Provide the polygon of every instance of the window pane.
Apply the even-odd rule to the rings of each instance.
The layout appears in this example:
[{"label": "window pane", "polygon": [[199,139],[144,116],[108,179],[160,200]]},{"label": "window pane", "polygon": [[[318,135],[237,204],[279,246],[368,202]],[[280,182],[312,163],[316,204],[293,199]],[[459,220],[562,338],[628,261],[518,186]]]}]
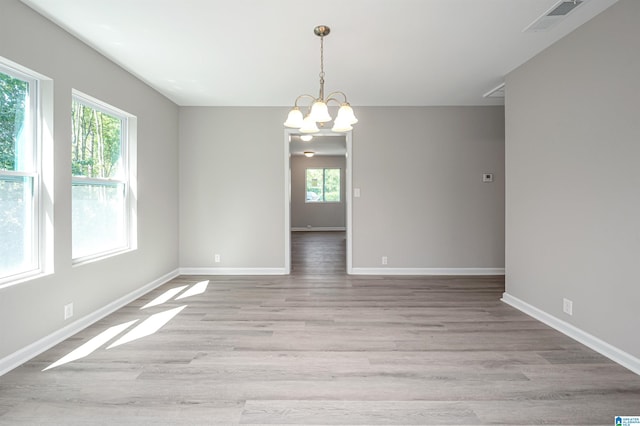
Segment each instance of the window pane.
[{"label": "window pane", "polygon": [[121,183],[108,183],[102,184],[73,182],[72,191],[72,254],[73,258],[83,257],[119,248],[126,247],[125,231],[126,227],[125,218],[125,186]]},{"label": "window pane", "polygon": [[121,147],[122,119],[85,105],[74,100],[72,107],[72,176],[81,176],[93,178],[113,178],[121,176]]},{"label": "window pane", "polygon": [[33,141],[31,137],[31,129],[29,117],[29,83],[0,72],[0,170],[31,170],[33,163]]},{"label": "window pane", "polygon": [[325,169],[324,180],[325,178],[325,201],[330,202],[340,202],[340,169]]},{"label": "window pane", "polygon": [[0,277],[5,277],[36,268],[34,244],[33,191],[33,178],[20,176],[0,176]]},{"label": "window pane", "polygon": [[306,201],[311,202],[319,202],[323,201],[324,196],[323,191],[323,169],[306,169]]},{"label": "window pane", "polygon": [[340,169],[306,169],[306,202],[340,202],[341,198]]},{"label": "window pane", "polygon": [[15,171],[32,171],[34,149],[30,121],[29,83],[0,72],[0,169]]}]

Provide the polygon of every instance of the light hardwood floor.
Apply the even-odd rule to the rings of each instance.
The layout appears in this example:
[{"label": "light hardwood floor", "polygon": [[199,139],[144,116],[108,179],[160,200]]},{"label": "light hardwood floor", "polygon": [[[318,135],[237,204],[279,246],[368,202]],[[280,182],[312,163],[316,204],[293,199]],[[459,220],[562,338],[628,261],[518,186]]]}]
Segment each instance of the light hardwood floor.
[{"label": "light hardwood floor", "polygon": [[[503,277],[369,277],[344,275],[344,233],[309,233],[293,233],[292,275],[267,277],[185,276],[177,278],[0,378],[0,424],[62,424],[66,425],[117,424],[190,424],[468,425],[489,424],[524,425],[536,424],[613,425],[614,415],[640,415],[640,377],[499,301],[504,288]],[[107,347],[149,318],[166,318],[184,307],[155,333],[112,348]],[[77,348],[93,343],[94,351],[81,359],[41,371]],[[164,303],[140,309],[159,296],[185,285]],[[209,280],[205,292],[177,299],[188,291],[195,292],[195,283]],[[107,329],[113,335],[97,340]]]}]

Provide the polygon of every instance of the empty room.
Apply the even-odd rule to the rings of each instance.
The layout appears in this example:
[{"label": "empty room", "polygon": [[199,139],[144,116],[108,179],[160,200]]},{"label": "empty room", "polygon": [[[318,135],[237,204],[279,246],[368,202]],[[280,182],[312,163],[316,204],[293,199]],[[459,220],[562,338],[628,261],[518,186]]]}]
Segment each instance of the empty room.
[{"label": "empty room", "polygon": [[640,258],[640,2],[636,0],[305,0],[0,0],[0,424],[119,425],[167,424],[408,425],[640,425],[640,286],[635,268]]}]

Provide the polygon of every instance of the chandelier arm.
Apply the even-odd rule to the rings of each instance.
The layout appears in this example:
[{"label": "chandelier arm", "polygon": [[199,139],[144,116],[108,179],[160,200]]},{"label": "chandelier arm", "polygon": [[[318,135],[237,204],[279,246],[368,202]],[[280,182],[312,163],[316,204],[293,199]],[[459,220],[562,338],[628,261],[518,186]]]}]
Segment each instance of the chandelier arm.
[{"label": "chandelier arm", "polygon": [[331,101],[332,101],[339,105],[339,106],[342,105],[342,102],[335,98],[327,98],[325,102],[328,106]]},{"label": "chandelier arm", "polygon": [[298,101],[302,98],[309,98],[313,101],[317,100],[315,99],[317,98],[311,95],[305,94],[301,94],[303,95],[298,96],[295,101],[294,106],[294,107],[298,107]]},{"label": "chandelier arm", "polygon": [[[326,104],[327,103],[331,100],[337,102],[342,105],[344,103],[348,103],[346,95],[341,91],[334,91],[329,94],[326,100]],[[332,96],[337,95],[339,94],[340,96],[341,94],[345,101],[341,102],[337,99]]]}]

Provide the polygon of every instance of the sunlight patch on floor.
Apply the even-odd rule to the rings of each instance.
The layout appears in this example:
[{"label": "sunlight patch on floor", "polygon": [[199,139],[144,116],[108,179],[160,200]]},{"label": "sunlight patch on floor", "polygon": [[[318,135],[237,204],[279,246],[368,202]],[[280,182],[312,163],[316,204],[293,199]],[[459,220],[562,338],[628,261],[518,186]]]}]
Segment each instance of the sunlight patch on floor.
[{"label": "sunlight patch on floor", "polygon": [[138,321],[139,320],[134,320],[115,326],[111,327],[88,341],[59,360],[55,362],[43,370],[41,371],[45,371],[73,361],[86,357],[99,348],[104,344],[125,330]]},{"label": "sunlight patch on floor", "polygon": [[183,304],[183,306],[155,314],[145,320],[115,342],[106,348],[110,349],[150,335],[155,333],[185,308],[188,306]]},{"label": "sunlight patch on floor", "polygon": [[[42,370],[45,371],[68,363],[86,357],[122,333],[135,323],[141,320],[138,319],[109,328],[91,339],[59,360]],[[109,349],[146,337],[155,333],[159,330],[184,309],[188,305],[185,305],[165,311],[154,314],[146,319],[106,348]],[[177,300],[198,295],[204,293],[207,289],[209,281],[205,280],[197,283],[191,286],[188,290],[184,291],[190,285],[185,285],[169,289],[139,309],[140,310],[164,304],[172,299]]]},{"label": "sunlight patch on floor", "polygon": [[193,296],[204,293],[208,287],[209,281],[207,280],[208,281],[203,281],[199,282],[192,286],[192,287],[176,298],[176,300],[179,300],[184,298]]},{"label": "sunlight patch on floor", "polygon": [[168,290],[161,295],[157,297],[139,309],[144,309],[155,306],[163,304],[168,301],[174,297],[184,289],[189,286],[185,285]]}]

